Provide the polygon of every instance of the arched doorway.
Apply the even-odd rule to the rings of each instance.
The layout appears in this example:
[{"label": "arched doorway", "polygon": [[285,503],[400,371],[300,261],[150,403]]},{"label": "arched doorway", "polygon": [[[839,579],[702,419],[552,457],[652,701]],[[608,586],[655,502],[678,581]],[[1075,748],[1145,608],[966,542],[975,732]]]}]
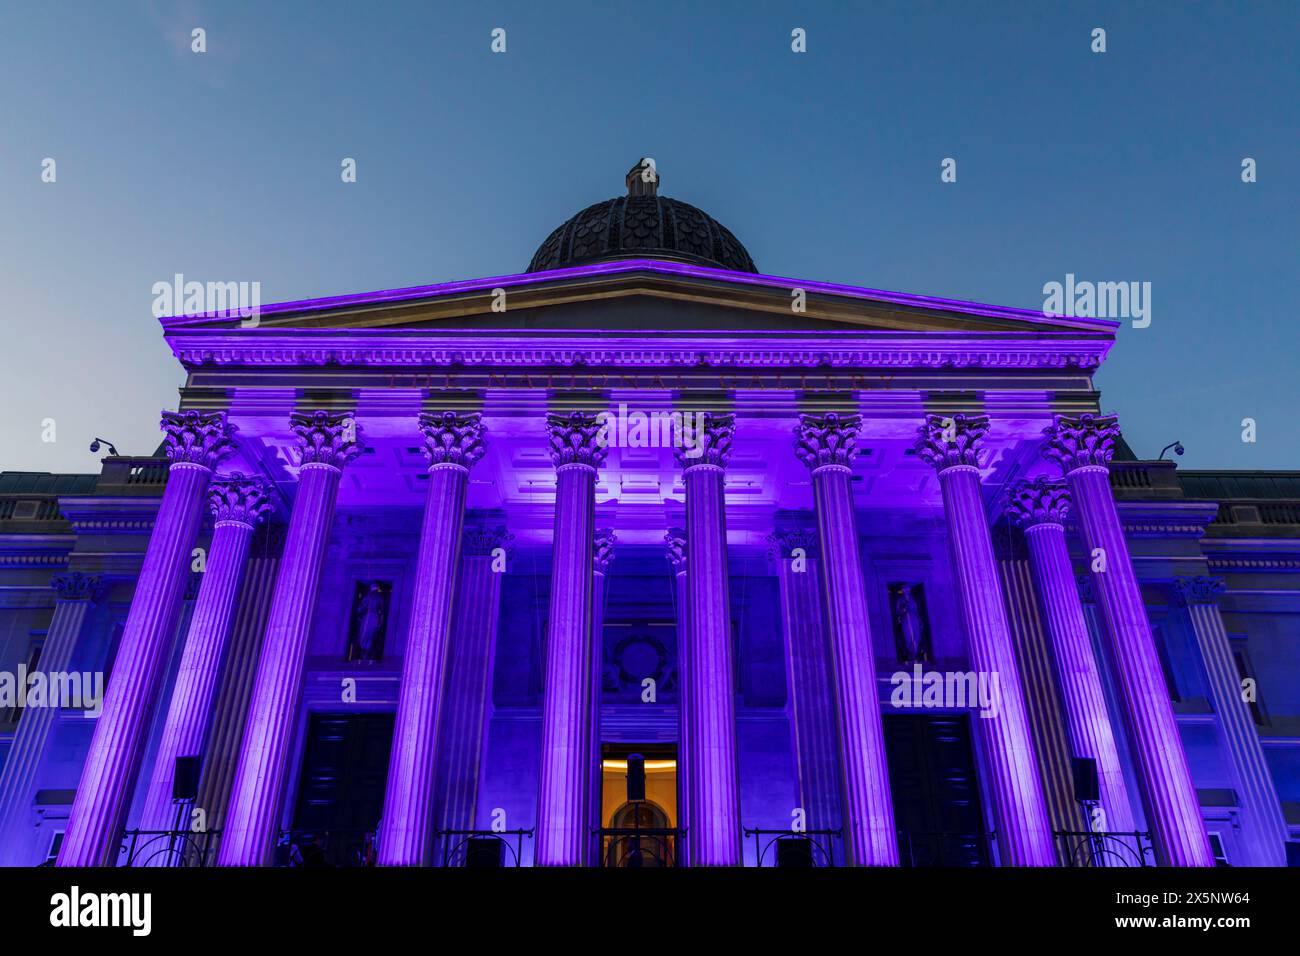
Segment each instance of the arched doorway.
[{"label": "arched doorway", "polygon": [[624,803],[613,814],[605,848],[605,865],[611,867],[666,867],[674,865],[675,853],[675,832],[671,829],[669,817],[665,810],[650,800]]}]

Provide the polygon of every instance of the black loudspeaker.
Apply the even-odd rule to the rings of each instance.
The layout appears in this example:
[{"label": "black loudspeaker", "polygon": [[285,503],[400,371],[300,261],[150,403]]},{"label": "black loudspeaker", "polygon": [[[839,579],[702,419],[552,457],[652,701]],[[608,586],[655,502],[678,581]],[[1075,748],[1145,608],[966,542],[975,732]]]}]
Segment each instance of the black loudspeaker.
[{"label": "black loudspeaker", "polygon": [[782,838],[777,841],[777,866],[793,868],[811,868],[814,866],[812,840],[797,838]]},{"label": "black loudspeaker", "polygon": [[197,756],[180,756],[175,759],[172,795],[173,801],[193,801],[197,799],[199,784],[201,757]]},{"label": "black loudspeaker", "polygon": [[1098,779],[1096,762],[1094,758],[1072,758],[1072,771],[1075,801],[1083,803],[1088,802],[1096,802],[1100,800]]},{"label": "black loudspeaker", "polygon": [[1289,867],[1300,867],[1300,842],[1292,841],[1285,842],[1286,858],[1286,865]]},{"label": "black loudspeaker", "polygon": [[503,864],[503,843],[498,839],[490,837],[471,837],[466,845],[465,868],[501,868]]},{"label": "black loudspeaker", "polygon": [[645,801],[646,795],[645,761],[643,756],[639,754],[630,754],[627,759],[627,798],[628,802]]}]

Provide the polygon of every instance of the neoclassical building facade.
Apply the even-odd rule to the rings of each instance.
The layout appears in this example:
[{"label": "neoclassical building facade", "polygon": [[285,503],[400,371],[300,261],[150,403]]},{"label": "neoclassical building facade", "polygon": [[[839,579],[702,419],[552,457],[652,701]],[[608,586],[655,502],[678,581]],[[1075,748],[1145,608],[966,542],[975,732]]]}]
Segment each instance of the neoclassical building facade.
[{"label": "neoclassical building facade", "polygon": [[1115,341],[1116,323],[763,275],[731,232],[694,206],[664,197],[640,164],[627,176],[628,194],[583,210],[550,234],[524,274],[264,306],[256,318],[198,314],[161,320],[186,382],[154,456],[108,456],[99,475],[0,474],[0,665],[13,674],[107,678],[100,701],[21,700],[0,709],[0,862],[9,865],[1012,865],[1282,865],[1300,830],[1300,474],[1186,471],[1132,454],[1092,380]]}]

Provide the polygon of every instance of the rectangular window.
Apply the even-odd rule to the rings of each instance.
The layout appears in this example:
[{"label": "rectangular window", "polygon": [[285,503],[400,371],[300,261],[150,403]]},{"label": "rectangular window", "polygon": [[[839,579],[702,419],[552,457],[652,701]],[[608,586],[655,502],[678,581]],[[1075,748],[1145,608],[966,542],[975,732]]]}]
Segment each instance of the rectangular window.
[{"label": "rectangular window", "polygon": [[[21,718],[27,686],[14,688],[18,696],[14,705],[0,712],[0,723],[16,725]],[[39,637],[32,640],[25,662],[26,674],[30,676],[38,667],[45,638],[43,634]]]},{"label": "rectangular window", "polygon": [[1241,681],[1251,680],[1252,699],[1247,702],[1256,726],[1265,726],[1268,721],[1259,696],[1258,682],[1255,678],[1248,656],[1244,648],[1233,648],[1233,655],[1238,674]]},{"label": "rectangular window", "polygon": [[1169,657],[1164,633],[1160,624],[1153,624],[1153,636],[1161,666],[1171,701],[1176,703],[1182,700],[1177,681]]},{"label": "rectangular window", "polygon": [[44,864],[45,865],[53,865],[56,860],[64,838],[65,831],[61,830],[54,832]]},{"label": "rectangular window", "polygon": [[1225,851],[1222,839],[1219,833],[1215,832],[1209,832],[1208,834],[1216,866],[1226,866],[1230,865]]}]

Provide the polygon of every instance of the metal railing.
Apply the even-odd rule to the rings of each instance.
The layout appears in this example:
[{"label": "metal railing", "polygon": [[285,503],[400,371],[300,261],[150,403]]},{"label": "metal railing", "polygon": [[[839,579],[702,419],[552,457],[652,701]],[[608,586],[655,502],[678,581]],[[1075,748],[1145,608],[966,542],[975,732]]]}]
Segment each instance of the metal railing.
[{"label": "metal railing", "polygon": [[611,868],[650,868],[673,867],[677,865],[678,840],[686,833],[683,828],[653,828],[626,827],[622,828],[601,828],[593,832],[597,838],[599,854],[599,866]]},{"label": "metal railing", "polygon": [[[532,839],[536,830],[530,829],[490,830],[440,830],[435,832],[442,844],[441,867],[456,867],[499,866],[506,860],[505,853],[509,854],[509,866],[522,867],[523,838]],[[497,854],[496,863],[484,864],[478,855],[488,844],[497,844],[490,849]],[[509,838],[514,837],[513,844]]]},{"label": "metal railing", "polygon": [[215,865],[217,845],[220,831],[195,832],[188,830],[145,830],[135,829],[125,831],[119,854],[123,855],[123,861],[118,865],[126,867],[202,867]]},{"label": "metal railing", "polygon": [[842,839],[843,829],[813,829],[801,831],[781,829],[743,828],[743,835],[754,839],[756,866],[836,867],[834,842]]},{"label": "metal railing", "polygon": [[1153,844],[1150,833],[1145,831],[1117,832],[1053,831],[1066,867],[1146,867],[1155,865]]}]

